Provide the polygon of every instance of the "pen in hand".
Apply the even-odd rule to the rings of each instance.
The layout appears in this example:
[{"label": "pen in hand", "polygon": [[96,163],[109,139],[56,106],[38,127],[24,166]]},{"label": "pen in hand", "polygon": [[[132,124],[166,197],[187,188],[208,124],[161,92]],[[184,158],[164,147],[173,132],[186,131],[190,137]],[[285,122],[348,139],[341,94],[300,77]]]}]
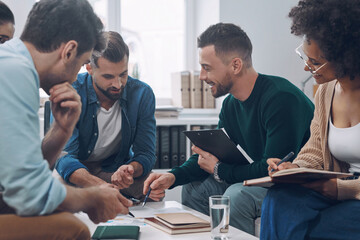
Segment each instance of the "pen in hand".
[{"label": "pen in hand", "polygon": [[128,215],[129,215],[134,218],[136,217],[129,211]]},{"label": "pen in hand", "polygon": [[[294,152],[291,152],[288,154],[282,159],[281,160],[278,164],[277,162],[277,166],[278,166],[284,162],[288,161],[294,156]],[[275,169],[273,169],[269,172],[271,172],[275,171]]]},{"label": "pen in hand", "polygon": [[149,187],[149,189],[146,195],[145,196],[144,203],[143,201],[142,207],[144,207],[149,196],[152,189]]}]

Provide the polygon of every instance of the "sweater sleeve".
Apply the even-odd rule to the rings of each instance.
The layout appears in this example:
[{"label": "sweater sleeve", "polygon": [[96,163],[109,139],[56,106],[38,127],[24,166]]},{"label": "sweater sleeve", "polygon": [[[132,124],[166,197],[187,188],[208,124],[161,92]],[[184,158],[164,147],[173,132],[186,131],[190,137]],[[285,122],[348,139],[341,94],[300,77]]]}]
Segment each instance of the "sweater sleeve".
[{"label": "sweater sleeve", "polygon": [[[170,172],[171,173],[175,175],[175,182],[170,188],[170,189],[180,185],[183,185],[189,183],[193,181],[199,181],[204,179],[211,175],[202,169],[201,169],[198,163],[198,154],[194,154],[183,164],[181,166],[173,168]],[[222,109],[219,116],[218,128],[222,128],[223,126],[223,119],[222,121],[224,114]]]},{"label": "sweater sleeve", "polygon": [[142,97],[139,106],[139,116],[137,120],[137,128],[133,143],[132,148],[134,155],[127,163],[133,162],[137,162],[141,164],[143,168],[142,176],[146,176],[152,169],[155,163],[155,155],[156,123],[154,115],[155,109],[155,97],[151,88],[147,86],[142,93]]},{"label": "sweater sleeve", "polygon": [[281,93],[273,96],[265,101],[261,109],[262,126],[258,126],[265,128],[266,133],[265,146],[261,159],[254,159],[253,163],[248,165],[230,164],[221,163],[219,166],[219,177],[229,183],[235,183],[250,179],[261,177],[268,175],[267,166],[268,166],[266,162],[268,158],[273,157],[281,158],[288,154],[292,150],[296,155],[308,138],[308,130],[313,114],[313,108],[306,104],[305,103],[302,98],[290,93]]},{"label": "sweater sleeve", "polygon": [[174,168],[169,172],[175,175],[175,183],[170,187],[172,188],[177,186],[186,184],[194,181],[198,181],[203,180],[209,176],[209,173],[208,173],[202,169],[200,167],[198,163],[198,154],[194,154],[183,164],[179,167]]},{"label": "sweater sleeve", "polygon": [[322,153],[323,151],[322,146],[322,142],[320,128],[320,120],[323,116],[324,112],[321,110],[320,105],[324,103],[320,103],[324,97],[325,92],[324,85],[321,85],[318,90],[315,96],[315,108],[314,117],[311,123],[310,129],[311,133],[310,137],[308,141],[301,150],[296,158],[293,163],[298,165],[302,167],[317,169],[322,170],[324,169],[323,158],[324,157]]}]

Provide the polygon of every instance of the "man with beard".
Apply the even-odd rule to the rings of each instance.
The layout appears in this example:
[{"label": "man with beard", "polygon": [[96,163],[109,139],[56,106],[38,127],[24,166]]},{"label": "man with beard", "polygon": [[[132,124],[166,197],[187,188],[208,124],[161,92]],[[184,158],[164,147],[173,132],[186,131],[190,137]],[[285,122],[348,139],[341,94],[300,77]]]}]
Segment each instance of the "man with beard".
[{"label": "man with beard", "polygon": [[200,80],[209,84],[213,97],[219,97],[229,93],[223,103],[219,117],[218,128],[224,128],[232,141],[242,147],[253,162],[242,166],[240,162],[231,164],[223,163],[213,155],[195,146],[191,147],[196,154],[190,157],[182,166],[173,168],[169,173],[152,173],[144,184],[144,194],[150,186],[151,190],[150,198],[157,200],[164,196],[164,189],[172,188],[179,185],[184,185],[182,191],[182,203],[205,214],[209,214],[209,195],[224,195],[230,197],[230,225],[254,235],[254,220],[260,216],[262,201],[268,189],[259,187],[245,187],[241,184],[244,180],[262,177],[268,175],[266,159],[273,156],[283,157],[293,150],[296,155],[310,136],[309,126],[313,116],[313,104],[299,89],[284,78],[257,73],[252,65],[252,46],[249,38],[241,28],[232,24],[219,23],[210,27],[198,37],[199,59],[201,67]]},{"label": "man with beard", "polygon": [[101,185],[105,183],[110,183],[125,195],[139,199],[143,197],[142,193],[143,183],[155,163],[155,135],[156,125],[154,116],[155,106],[155,99],[152,89],[146,84],[136,79],[131,78],[128,73],[129,50],[119,33],[110,31],[103,34],[107,41],[107,47],[101,52],[93,51],[90,63],[86,65],[87,73],[78,74],[77,80],[72,84],[81,97],[82,107],[81,114],[71,137],[64,149],[68,154],[59,159],[56,165],[56,169],[63,179],[68,183],[81,187]]}]

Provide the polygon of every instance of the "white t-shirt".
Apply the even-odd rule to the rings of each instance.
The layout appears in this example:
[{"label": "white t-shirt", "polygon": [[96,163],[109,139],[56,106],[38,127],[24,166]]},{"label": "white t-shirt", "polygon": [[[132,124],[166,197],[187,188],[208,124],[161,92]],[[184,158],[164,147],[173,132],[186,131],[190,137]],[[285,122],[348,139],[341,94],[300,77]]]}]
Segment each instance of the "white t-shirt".
[{"label": "white t-shirt", "polygon": [[331,119],[329,121],[329,132],[328,141],[329,149],[332,155],[337,159],[341,161],[349,163],[350,167],[349,171],[353,173],[354,172],[360,172],[360,123],[352,127],[346,128],[338,128],[334,126]]},{"label": "white t-shirt", "polygon": [[121,115],[121,109],[120,105],[118,101],[116,101],[111,108],[107,110],[101,107],[99,108],[97,113],[98,131],[99,135],[94,149],[89,157],[88,161],[101,161],[114,154],[119,151],[121,139],[121,126],[122,120]]}]

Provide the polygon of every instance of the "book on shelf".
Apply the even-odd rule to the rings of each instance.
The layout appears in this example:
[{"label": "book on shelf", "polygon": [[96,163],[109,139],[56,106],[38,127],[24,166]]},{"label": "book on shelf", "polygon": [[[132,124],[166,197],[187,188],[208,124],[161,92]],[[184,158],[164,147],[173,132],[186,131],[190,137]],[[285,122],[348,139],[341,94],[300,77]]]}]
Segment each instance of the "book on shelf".
[{"label": "book on shelf", "polygon": [[260,178],[245,180],[243,183],[244,186],[254,186],[269,187],[276,183],[295,183],[300,184],[304,183],[318,180],[322,179],[343,178],[353,176],[353,174],[349,173],[335,172],[331,171],[321,170],[306,168],[290,168],[292,169],[287,169],[276,172],[271,176],[268,176]]},{"label": "book on shelf", "polygon": [[171,126],[170,129],[170,167],[172,168],[178,166],[179,166],[179,135],[178,126]]},{"label": "book on shelf", "polygon": [[200,232],[207,232],[211,230],[209,222],[205,220],[190,213],[166,213],[162,214],[155,214],[155,217],[145,218],[145,223],[146,223],[167,233],[172,235],[177,234],[191,233]]},{"label": "book on shelf", "polygon": [[160,145],[159,151],[160,158],[159,156],[160,164],[160,168],[163,169],[169,169],[170,167],[170,127],[168,126],[161,126],[161,128],[159,137]]},{"label": "book on shelf", "polygon": [[224,128],[220,129],[213,129],[186,131],[183,132],[190,140],[194,145],[200,148],[205,151],[210,153],[217,157],[221,162],[228,163],[238,163],[246,165],[253,162],[253,161],[240,146],[235,144],[229,137]]},{"label": "book on shelf", "polygon": [[215,99],[212,94],[209,85],[202,81],[202,104],[203,104],[202,108],[208,109],[209,108],[215,108]]},{"label": "book on shelf", "polygon": [[184,133],[182,133],[186,130],[186,126],[180,126],[178,127],[179,141],[179,161],[178,165],[181,166],[187,159],[186,148],[186,137]]},{"label": "book on shelf", "polygon": [[156,114],[154,114],[156,118],[177,118],[182,109],[181,107],[177,107],[169,105],[164,105],[162,106],[156,106],[155,113]]},{"label": "book on shelf", "polygon": [[188,71],[182,71],[180,72],[176,72],[171,74],[172,95],[173,105],[178,107],[189,108],[191,103],[190,96],[190,72]]},{"label": "book on shelf", "polygon": [[202,94],[203,90],[202,87],[203,85],[202,80],[201,82],[199,78],[200,72],[198,71],[193,71],[190,76],[190,108],[202,108],[203,105],[202,100]]}]

